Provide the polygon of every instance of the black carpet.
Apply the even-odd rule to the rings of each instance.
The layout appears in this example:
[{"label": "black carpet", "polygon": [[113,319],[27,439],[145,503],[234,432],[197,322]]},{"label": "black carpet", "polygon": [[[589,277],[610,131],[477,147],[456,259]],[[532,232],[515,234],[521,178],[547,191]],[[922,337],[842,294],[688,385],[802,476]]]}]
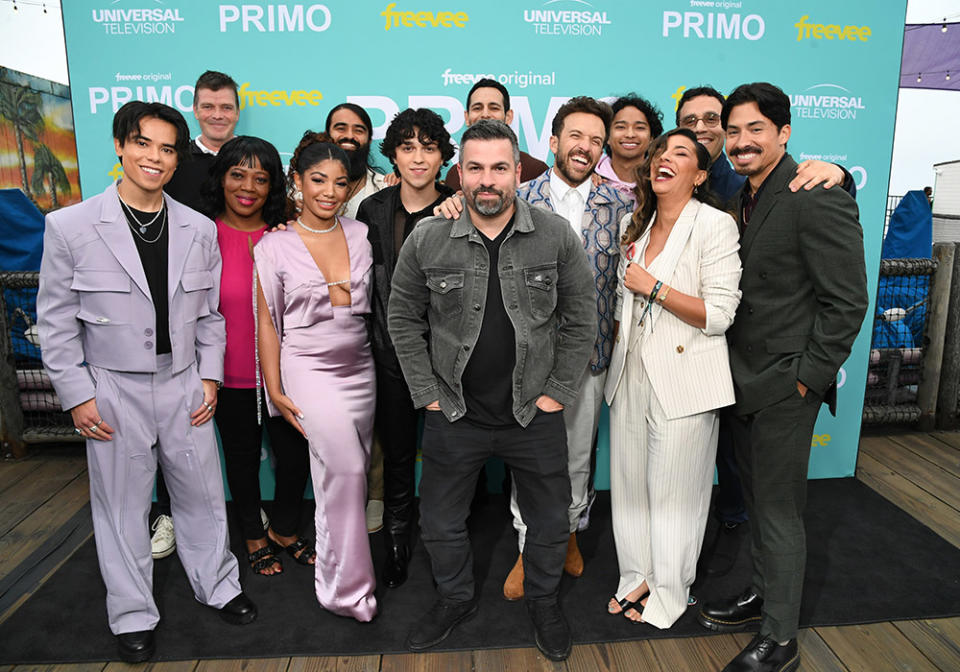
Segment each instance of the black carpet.
[{"label": "black carpet", "polygon": [[[811,481],[807,521],[809,552],[801,624],[807,626],[955,616],[960,612],[960,551],[855,479]],[[399,589],[376,591],[382,612],[370,625],[324,613],[314,598],[312,570],[287,559],[280,577],[253,576],[241,563],[243,587],[259,606],[259,620],[245,627],[230,626],[194,599],[176,555],[155,563],[155,590],[162,618],[157,630],[158,660],[272,657],[294,655],[341,655],[401,652],[408,627],[435,599],[427,556],[419,543],[412,559],[410,580]],[[48,663],[116,660],[115,640],[108,630],[104,603],[105,593],[92,540],[84,544],[40,590],[0,626],[0,663]],[[476,573],[482,600],[478,617],[458,628],[442,647],[450,650],[532,646],[532,633],[523,603],[507,603],[501,596],[502,581],[516,559],[516,541],[503,496],[492,496],[489,504],[471,518]],[[611,531],[608,493],[600,493],[588,530],[579,536],[587,570],[580,579],[563,578],[560,598],[577,643],[709,634],[695,622],[696,607],[690,609],[668,632],[606,614],[606,603],[617,584],[617,568]],[[698,581],[695,594],[702,600],[737,592],[750,582],[745,534],[735,569],[721,578],[707,576]],[[382,561],[381,534],[370,536],[378,569]],[[705,555],[719,536],[712,522],[705,541]],[[736,537],[727,536],[720,541],[725,545]]]}]

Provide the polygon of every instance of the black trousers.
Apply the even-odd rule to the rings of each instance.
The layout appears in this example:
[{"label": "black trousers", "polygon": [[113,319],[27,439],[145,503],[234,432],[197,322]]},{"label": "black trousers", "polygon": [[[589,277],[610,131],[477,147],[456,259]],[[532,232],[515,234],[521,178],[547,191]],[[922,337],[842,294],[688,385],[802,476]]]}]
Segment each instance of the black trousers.
[{"label": "black trousers", "polygon": [[425,415],[422,445],[422,476],[420,484],[420,515],[421,537],[430,557],[439,593],[449,600],[468,601],[475,597],[472,551],[466,523],[479,472],[489,457],[498,456],[509,466],[516,482],[520,512],[528,527],[523,555],[525,576],[524,589],[527,600],[555,599],[563,567],[569,535],[568,509],[571,501],[566,435],[562,412],[548,414],[539,411],[526,429],[518,425],[500,429],[484,429],[463,420],[451,424],[441,412],[428,411]]},{"label": "black trousers", "polygon": [[807,475],[812,435],[822,399],[811,390],[804,398],[795,390],[790,397],[747,416],[732,416],[730,425],[741,474],[745,501],[750,520],[751,548],[753,563],[753,589],[764,599],[760,633],[781,641],[796,638],[805,568],[806,544],[803,516],[807,497]]},{"label": "black trousers", "polygon": [[420,411],[414,407],[408,388],[402,376],[379,365],[376,370],[377,382],[377,404],[375,418],[375,425],[383,452],[384,470],[384,522],[386,542],[388,546],[394,543],[407,544],[409,539],[413,515],[415,484],[415,469]]},{"label": "black trousers", "polygon": [[748,519],[745,507],[739,470],[736,459],[732,433],[730,426],[732,413],[731,409],[721,409],[719,417],[718,442],[716,460],[718,487],[715,502],[715,512],[721,523],[736,524],[744,522]]},{"label": "black trousers", "polygon": [[[265,535],[260,516],[261,498],[259,476],[261,460],[262,427],[257,424],[256,389],[223,388],[219,392],[215,418],[222,442],[227,480],[240,520],[244,539],[251,540],[262,539]],[[271,527],[279,536],[293,536],[298,533],[303,495],[309,475],[308,448],[307,440],[282,417],[270,418],[264,407],[262,417],[276,461],[274,506],[271,515]]]}]

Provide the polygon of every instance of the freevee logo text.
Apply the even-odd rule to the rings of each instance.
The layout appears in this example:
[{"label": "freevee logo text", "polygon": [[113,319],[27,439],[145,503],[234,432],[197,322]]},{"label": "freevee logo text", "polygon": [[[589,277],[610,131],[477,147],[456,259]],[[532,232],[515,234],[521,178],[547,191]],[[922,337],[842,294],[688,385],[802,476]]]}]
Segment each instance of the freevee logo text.
[{"label": "freevee logo text", "polygon": [[244,32],[256,31],[261,32],[323,32],[331,26],[331,13],[327,6],[320,4],[305,5],[301,4],[285,4],[275,5],[243,4],[241,5],[219,5],[219,18],[220,32],[227,32],[228,28],[238,27]]},{"label": "freevee logo text", "polygon": [[238,90],[238,94],[240,102],[240,110],[250,106],[266,107],[271,106],[277,107],[282,106],[303,106],[307,105],[318,106],[323,97],[322,93],[316,89],[310,90],[293,90],[289,91],[281,90],[251,90],[249,82],[244,82]]},{"label": "freevee logo text", "polygon": [[798,30],[797,41],[810,38],[816,39],[860,41],[867,42],[871,34],[870,26],[847,25],[843,27],[837,24],[822,24],[809,22],[809,15],[803,15],[794,26]]},{"label": "freevee logo text", "polygon": [[454,27],[463,28],[469,20],[468,13],[461,11],[456,12],[448,11],[440,11],[435,13],[431,11],[417,11],[395,10],[397,3],[391,2],[380,15],[385,17],[385,31],[389,31],[393,27],[443,27],[447,28]]},{"label": "freevee logo text", "polygon": [[130,9],[92,9],[92,20],[104,26],[105,34],[155,34],[174,33],[176,23],[184,21],[179,9],[139,8]]},{"label": "freevee logo text", "polygon": [[671,32],[682,28],[684,38],[696,37],[700,39],[740,39],[741,35],[748,40],[755,41],[763,37],[765,30],[765,21],[759,14],[750,14],[743,16],[738,13],[728,14],[711,12],[707,13],[695,12],[663,11],[662,37],[670,37]]}]

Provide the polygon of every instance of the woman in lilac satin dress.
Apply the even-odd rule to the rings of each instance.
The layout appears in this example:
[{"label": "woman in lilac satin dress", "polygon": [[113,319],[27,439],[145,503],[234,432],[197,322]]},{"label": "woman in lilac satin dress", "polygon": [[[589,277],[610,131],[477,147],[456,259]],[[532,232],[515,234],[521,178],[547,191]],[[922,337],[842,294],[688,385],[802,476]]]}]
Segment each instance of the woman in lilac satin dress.
[{"label": "woman in lilac satin dress", "polygon": [[294,158],[296,188],[303,193],[303,212],[292,227],[266,235],[254,249],[258,286],[258,339],[260,363],[271,415],[281,415],[307,437],[316,507],[316,540],[315,585],[318,602],[330,612],[368,622],[376,615],[375,580],[365,519],[367,465],[370,453],[375,402],[375,376],[365,320],[370,311],[369,290],[372,257],[364,223],[336,215],[347,193],[347,156],[324,136],[310,133],[302,142]]}]

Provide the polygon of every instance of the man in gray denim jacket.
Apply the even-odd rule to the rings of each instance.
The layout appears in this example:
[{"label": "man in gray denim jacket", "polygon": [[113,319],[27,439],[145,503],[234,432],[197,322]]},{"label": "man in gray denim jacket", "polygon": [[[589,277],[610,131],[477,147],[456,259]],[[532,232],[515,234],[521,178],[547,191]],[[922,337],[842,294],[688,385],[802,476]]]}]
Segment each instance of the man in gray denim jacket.
[{"label": "man in gray denim jacket", "polygon": [[525,594],[539,649],[552,660],[563,660],[570,652],[570,633],[556,600],[569,534],[567,516],[570,494],[563,406],[573,402],[596,337],[594,279],[580,240],[563,218],[515,199],[520,170],[517,138],[505,123],[489,120],[472,125],[462,136],[459,168],[467,206],[458,219],[431,218],[421,221],[401,250],[394,274],[387,324],[415,406],[427,408],[422,442],[421,535],[430,558],[441,598],[412,629],[406,645],[413,650],[427,649],[445,639],[457,624],[477,612],[471,550],[466,524],[477,475],[489,456],[500,456],[511,468],[520,493],[519,505],[529,530],[524,552]]}]

